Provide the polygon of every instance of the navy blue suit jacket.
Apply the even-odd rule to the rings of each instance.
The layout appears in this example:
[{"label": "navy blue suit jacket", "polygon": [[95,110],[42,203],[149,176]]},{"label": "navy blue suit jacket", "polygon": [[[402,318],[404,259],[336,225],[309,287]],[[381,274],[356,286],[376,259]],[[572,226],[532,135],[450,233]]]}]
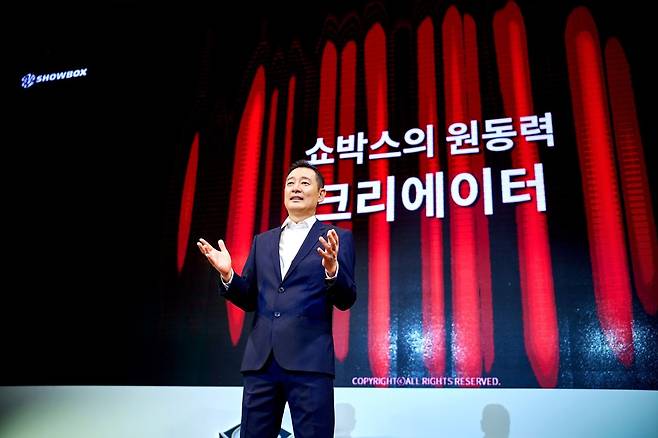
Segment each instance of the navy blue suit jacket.
[{"label": "navy blue suit jacket", "polygon": [[[333,305],[342,310],[350,309],[356,299],[356,285],[354,279],[355,258],[353,237],[350,231],[316,221],[312,227],[282,280],[279,257],[280,226],[254,237],[250,252],[241,275],[235,273],[228,289],[220,284],[220,294],[243,310],[255,312],[252,329],[246,344],[241,371],[253,371],[262,369],[271,351],[280,366],[288,370],[318,372],[334,374],[335,370],[332,325]],[[327,233],[333,227],[339,236],[338,271],[337,279],[327,280],[321,257],[317,252],[320,235],[327,239]]]}]

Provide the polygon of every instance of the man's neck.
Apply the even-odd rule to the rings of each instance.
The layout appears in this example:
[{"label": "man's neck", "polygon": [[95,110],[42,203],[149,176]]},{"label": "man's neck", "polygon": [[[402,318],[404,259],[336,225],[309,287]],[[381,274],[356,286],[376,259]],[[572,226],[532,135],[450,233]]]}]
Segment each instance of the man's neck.
[{"label": "man's neck", "polygon": [[292,221],[297,224],[298,223],[311,217],[316,214],[314,213],[316,212],[308,213],[304,213],[297,215],[293,213],[289,212],[289,216]]}]

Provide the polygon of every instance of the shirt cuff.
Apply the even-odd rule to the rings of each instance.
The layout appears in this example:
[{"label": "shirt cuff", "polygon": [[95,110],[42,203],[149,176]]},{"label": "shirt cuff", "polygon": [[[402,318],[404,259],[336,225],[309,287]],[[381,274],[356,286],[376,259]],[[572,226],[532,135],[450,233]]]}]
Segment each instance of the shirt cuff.
[{"label": "shirt cuff", "polygon": [[339,267],[339,265],[337,261],[336,267],[336,271],[334,275],[332,276],[331,277],[325,268],[325,279],[328,280],[333,280],[337,278]]},{"label": "shirt cuff", "polygon": [[234,273],[235,272],[231,269],[229,280],[225,282],[223,278],[220,273],[220,279],[224,287],[228,290],[232,281]]}]

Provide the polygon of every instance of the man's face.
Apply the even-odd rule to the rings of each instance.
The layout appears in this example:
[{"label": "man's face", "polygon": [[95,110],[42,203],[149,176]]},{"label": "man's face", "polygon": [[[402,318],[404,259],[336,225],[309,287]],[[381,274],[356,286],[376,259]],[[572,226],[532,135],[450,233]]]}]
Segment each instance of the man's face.
[{"label": "man's face", "polygon": [[284,203],[289,215],[304,218],[311,216],[315,213],[318,203],[324,199],[325,192],[324,188],[320,188],[316,178],[315,172],[309,168],[299,167],[292,170],[288,175],[286,179],[284,191]]}]

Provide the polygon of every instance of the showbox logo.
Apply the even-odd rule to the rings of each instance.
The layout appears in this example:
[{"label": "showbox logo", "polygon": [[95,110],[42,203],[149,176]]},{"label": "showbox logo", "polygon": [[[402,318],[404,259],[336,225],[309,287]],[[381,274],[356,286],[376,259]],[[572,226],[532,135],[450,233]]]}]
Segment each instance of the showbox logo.
[{"label": "showbox logo", "polygon": [[81,69],[70,70],[66,71],[42,74],[36,75],[32,73],[28,73],[21,78],[21,86],[26,89],[31,87],[36,84],[82,77],[86,77],[88,68],[79,68]]}]

